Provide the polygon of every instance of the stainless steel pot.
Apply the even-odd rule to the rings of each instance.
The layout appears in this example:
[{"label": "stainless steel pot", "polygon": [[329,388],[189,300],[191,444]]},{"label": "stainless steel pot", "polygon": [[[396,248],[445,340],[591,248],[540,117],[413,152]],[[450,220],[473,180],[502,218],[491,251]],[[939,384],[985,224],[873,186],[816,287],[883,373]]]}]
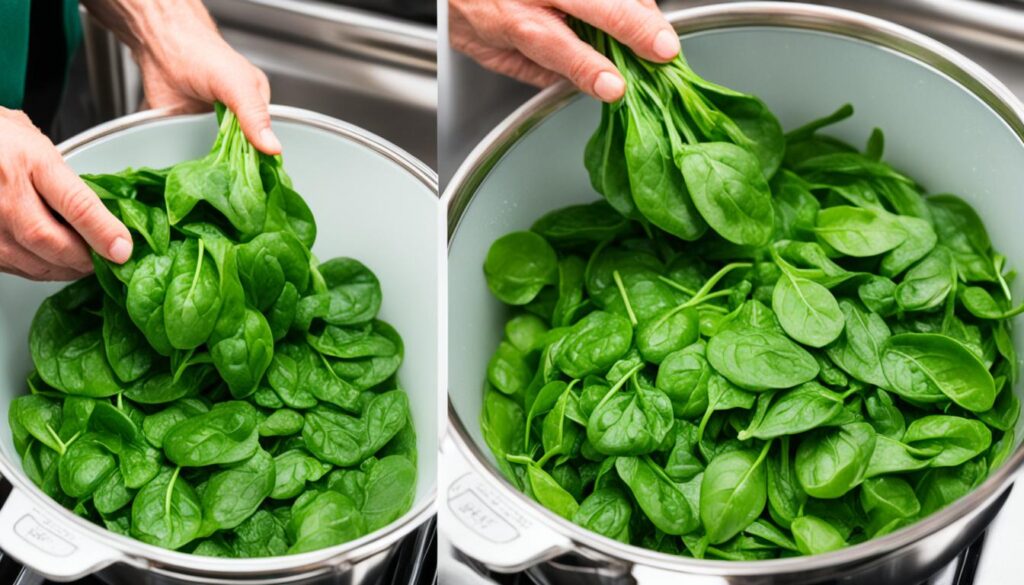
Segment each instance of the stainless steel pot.
[{"label": "stainless steel pot", "polygon": [[[598,105],[564,85],[547,90],[511,115],[475,149],[443,195],[449,213],[449,427],[442,444],[441,531],[465,555],[498,572],[528,571],[543,582],[564,583],[810,584],[826,581],[848,583],[915,583],[930,576],[979,535],[998,511],[1024,458],[1022,447],[980,487],[942,511],[888,536],[824,555],[754,562],[703,561],[672,556],[620,543],[582,529],[546,510],[502,480],[480,435],[478,423],[487,358],[499,340],[506,312],[488,293],[481,268],[489,243],[506,232],[527,227],[540,215],[556,207],[596,199],[582,165],[583,146],[598,122]],[[1024,106],[993,76],[946,46],[892,23],[838,9],[787,3],[729,3],[674,12],[669,17],[684,38],[683,47],[691,64],[716,82],[761,96],[789,128],[852,102],[858,108],[856,117],[830,130],[840,137],[861,145],[875,124],[885,129],[888,140],[886,159],[936,189],[951,190],[969,199],[985,220],[997,248],[1007,251],[1016,267],[1024,266],[1024,233],[1018,222],[1024,211]],[[1014,292],[1019,296],[1024,289],[1018,278]],[[1019,328],[1015,340],[1019,348],[1024,340]]]},{"label": "stainless steel pot", "polygon": [[[287,171],[318,219],[319,232],[314,254],[323,259],[345,254],[360,259],[377,273],[385,293],[381,314],[403,334],[407,354],[399,374],[409,395],[418,438],[419,477],[414,507],[392,525],[352,542],[300,555],[255,559],[225,559],[195,556],[156,547],[109,532],[72,514],[42,493],[24,474],[6,425],[0,435],[0,472],[14,487],[0,513],[0,547],[28,567],[54,581],[69,581],[94,572],[109,583],[323,583],[354,584],[375,582],[397,544],[424,524],[434,512],[438,416],[436,395],[440,370],[437,350],[439,282],[442,259],[441,225],[435,173],[391,144],[359,128],[325,116],[295,108],[271,106],[274,128],[284,147]],[[58,146],[70,165],[78,172],[113,172],[128,166],[165,166],[206,154],[217,130],[211,114],[183,116],[146,112],[111,121]],[[60,285],[35,283],[0,274],[0,420],[6,421],[11,399],[26,392],[24,378],[31,366],[27,345],[29,323],[42,298],[58,289]]]}]

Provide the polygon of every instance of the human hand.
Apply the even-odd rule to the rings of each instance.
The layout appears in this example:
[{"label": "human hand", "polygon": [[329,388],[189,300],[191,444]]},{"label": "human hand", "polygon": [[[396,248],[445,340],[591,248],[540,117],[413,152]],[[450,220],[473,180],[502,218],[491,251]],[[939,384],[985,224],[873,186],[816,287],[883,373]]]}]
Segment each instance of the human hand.
[{"label": "human hand", "polygon": [[664,18],[653,0],[449,0],[449,33],[452,46],[476,60],[484,67],[534,85],[545,86],[565,76],[583,91],[600,100],[610,102],[618,100],[625,93],[625,81],[612,62],[578,38],[564,20],[568,14],[605,31],[628,46],[639,56],[650,61],[663,62],[673,59],[680,50],[678,35]]},{"label": "human hand", "polygon": [[[107,209],[97,196],[65,163],[51,141],[42,134],[22,112],[0,108],[0,136],[5,137],[0,152],[0,270],[36,280],[73,280],[90,273],[92,265],[86,244],[102,256],[116,263],[123,263],[132,255],[132,240],[127,228]],[[70,226],[60,223],[54,212],[65,219]]]},{"label": "human hand", "polygon": [[271,87],[265,74],[227,44],[217,30],[213,21],[200,0],[164,0],[158,3],[147,0],[86,0],[85,4],[91,13],[129,45],[141,71],[146,104],[154,108],[165,108],[178,113],[206,111],[214,101],[221,101],[235,113],[244,134],[255,147],[266,154],[279,154],[282,147],[272,130],[268,107]]}]

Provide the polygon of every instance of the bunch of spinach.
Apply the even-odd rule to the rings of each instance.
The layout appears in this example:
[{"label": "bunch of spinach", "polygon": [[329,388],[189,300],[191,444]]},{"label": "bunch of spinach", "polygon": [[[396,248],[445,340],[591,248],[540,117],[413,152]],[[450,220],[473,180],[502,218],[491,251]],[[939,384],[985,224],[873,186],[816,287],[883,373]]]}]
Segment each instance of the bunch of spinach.
[{"label": "bunch of spinach", "polygon": [[722,237],[738,245],[761,246],[768,244],[773,232],[774,214],[768,180],[775,174],[783,160],[786,142],[778,120],[761,100],[707,81],[693,71],[681,54],[668,64],[658,65],[640,59],[606,33],[584,22],[573,22],[578,34],[613,62],[626,80],[626,95],[616,103],[603,105],[601,123],[586,146],[585,163],[593,185],[619,213],[685,240],[697,240],[710,228]]},{"label": "bunch of spinach", "polygon": [[283,169],[281,158],[259,154],[246,140],[233,113],[220,110],[220,130],[210,156],[162,170],[143,169],[82,177],[137,237],[133,258],[119,266],[94,255],[95,275],[71,284],[43,302],[33,321],[29,341],[35,369],[28,377],[29,394],[14,399],[8,420],[27,475],[57,502],[108,529],[159,546],[207,556],[254,557],[299,553],[343,543],[385,526],[410,509],[416,482],[416,441],[408,401],[395,376],[405,353],[400,335],[377,316],[382,298],[380,285],[370,269],[350,257],[319,263],[310,250],[317,234],[314,218]]},{"label": "bunch of spinach", "polygon": [[983,224],[968,202],[951,195],[925,195],[920,185],[882,161],[884,136],[876,129],[865,152],[818,131],[853,114],[852,106],[786,134],[780,143],[774,119],[761,102],[700,80],[681,58],[663,67],[642,62],[603,34],[581,26],[584,36],[616,61],[630,84],[623,101],[606,107],[584,157],[595,187],[607,200],[551,211],[526,230],[499,237],[487,253],[484,270],[489,289],[513,310],[488,367],[481,418],[482,435],[508,481],[557,514],[605,537],[671,554],[727,560],[756,560],[826,552],[890,533],[940,509],[978,485],[1013,452],[1020,403],[1014,392],[1019,363],[1011,335],[1011,318],[1024,310],[1012,304],[1005,258],[994,251]]}]

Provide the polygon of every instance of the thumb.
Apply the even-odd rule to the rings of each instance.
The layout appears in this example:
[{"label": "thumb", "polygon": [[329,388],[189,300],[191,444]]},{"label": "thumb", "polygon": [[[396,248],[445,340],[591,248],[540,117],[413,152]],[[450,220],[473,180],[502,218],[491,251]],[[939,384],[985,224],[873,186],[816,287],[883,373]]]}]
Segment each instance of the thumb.
[{"label": "thumb", "polygon": [[269,96],[265,77],[246,62],[244,70],[229,76],[222,76],[215,81],[213,88],[214,97],[224,103],[236,116],[242,131],[251,144],[263,153],[271,155],[278,154],[282,151],[281,144],[271,128],[271,122],[268,108]]},{"label": "thumb", "polygon": [[99,198],[59,157],[53,164],[37,167],[33,170],[32,179],[34,185],[47,204],[68,222],[96,252],[105,258],[116,263],[124,263],[131,257],[133,247],[131,235],[128,230],[106,207]]}]

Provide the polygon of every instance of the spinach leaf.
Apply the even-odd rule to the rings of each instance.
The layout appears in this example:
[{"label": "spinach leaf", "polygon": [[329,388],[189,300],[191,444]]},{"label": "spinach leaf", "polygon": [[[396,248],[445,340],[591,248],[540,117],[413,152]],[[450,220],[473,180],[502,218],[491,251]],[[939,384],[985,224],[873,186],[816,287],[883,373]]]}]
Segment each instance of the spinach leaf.
[{"label": "spinach leaf", "polygon": [[881,362],[881,347],[890,336],[890,331],[884,320],[876,313],[868,311],[853,301],[844,299],[839,302],[839,306],[844,316],[845,324],[841,337],[826,350],[828,357],[845,372],[856,379],[869,384],[880,386],[888,386]]},{"label": "spinach leaf", "polygon": [[947,336],[927,333],[906,333],[891,337],[883,343],[881,350],[882,365],[891,390],[908,399],[926,402],[934,402],[948,398],[963,408],[975,412],[982,412],[990,409],[995,402],[996,390],[993,378],[979,358],[961,343]]},{"label": "spinach leaf", "polygon": [[366,498],[362,505],[362,511],[367,527],[367,531],[374,531],[391,523],[411,508],[415,496],[416,478],[416,465],[405,457],[393,455],[379,459],[371,466],[366,479]]},{"label": "spinach leaf", "polygon": [[620,457],[616,459],[615,466],[618,475],[630,490],[638,505],[657,528],[667,534],[678,535],[689,533],[697,528],[699,521],[696,511],[692,509],[683,492],[665,473],[661,468],[647,457]]},{"label": "spinach leaf", "polygon": [[863,257],[880,255],[901,245],[907,238],[907,231],[888,214],[874,210],[845,206],[836,206],[821,210],[818,214],[815,233],[821,240],[838,251],[849,256]]},{"label": "spinach leaf", "polygon": [[761,391],[774,388],[788,388],[814,379],[820,370],[818,364],[808,352],[784,336],[772,331],[743,327],[719,332],[708,341],[706,357],[715,370],[742,388],[753,391]]},{"label": "spinach leaf", "polygon": [[723,453],[711,460],[703,476],[700,499],[700,516],[710,543],[718,544],[726,541],[747,528],[762,512],[767,500],[767,477],[764,463],[771,443],[766,443],[760,452],[744,449]]},{"label": "spinach leaf", "polygon": [[952,467],[962,464],[983,452],[990,446],[992,438],[991,432],[985,424],[980,421],[961,417],[945,415],[929,415],[913,421],[908,427],[902,439],[908,446],[934,455],[930,462],[932,467]]},{"label": "spinach leaf", "polygon": [[544,238],[533,232],[524,231],[509,234],[494,242],[489,249],[484,266],[484,270],[488,286],[498,299],[508,304],[517,305],[524,305],[533,300],[544,286],[555,284],[557,280],[557,259],[554,251]]},{"label": "spinach leaf", "polygon": [[368,322],[378,315],[382,300],[382,294],[380,284],[373,272],[357,260],[350,258],[336,258],[320,265],[317,272],[322,278],[322,290],[314,287],[315,293],[300,300],[297,310],[296,322],[300,329],[308,329],[313,319],[320,318],[330,325],[351,325]]},{"label": "spinach leaf", "polygon": [[759,246],[767,244],[774,230],[774,211],[772,206],[770,189],[761,172],[757,159],[747,150],[729,143],[705,143],[685,146],[677,154],[676,163],[682,172],[694,203],[701,215],[716,232],[729,241],[740,245]]},{"label": "spinach leaf", "polygon": [[791,528],[796,543],[800,551],[805,555],[821,554],[844,548],[847,544],[839,531],[826,521],[814,516],[802,516],[793,520]]},{"label": "spinach leaf", "polygon": [[951,255],[944,246],[938,246],[922,260],[915,265],[907,272],[902,281],[895,289],[895,301],[902,311],[925,311],[940,306],[955,288],[957,275],[956,266]]},{"label": "spinach leaf", "polygon": [[808,382],[784,392],[776,399],[772,401],[765,414],[748,428],[738,434],[739,440],[745,440],[752,437],[764,440],[780,436],[803,433],[827,423],[838,415],[843,407],[843,397],[814,382]]},{"label": "spinach leaf", "polygon": [[812,497],[828,499],[839,498],[859,485],[864,479],[876,442],[876,433],[868,423],[850,423],[834,429],[816,431],[798,446],[796,457],[796,472],[801,486]]},{"label": "spinach leaf", "polygon": [[775,286],[772,298],[772,307],[783,328],[789,336],[800,343],[814,347],[824,347],[836,339],[842,332],[845,324],[844,315],[834,297],[828,289],[814,281],[796,276],[786,270]]},{"label": "spinach leaf", "polygon": [[235,528],[255,513],[264,499],[270,496],[275,486],[275,460],[270,454],[260,448],[250,457],[244,461],[232,465],[211,475],[204,485],[200,496],[203,519],[203,533]]},{"label": "spinach leaf", "polygon": [[629,530],[632,513],[632,504],[620,490],[613,488],[602,488],[594,491],[585,499],[581,503],[579,508],[572,518],[573,522],[587,529],[607,537],[625,542],[629,542]]},{"label": "spinach leaf", "polygon": [[531,230],[539,234],[546,240],[556,246],[574,246],[590,243],[598,243],[626,233],[630,230],[629,222],[606,202],[598,201],[592,203],[570,206],[550,212],[539,219],[532,225]]},{"label": "spinach leaf", "polygon": [[289,530],[294,536],[295,542],[288,549],[288,554],[296,554],[325,548],[353,540],[367,533],[365,518],[349,497],[335,491],[329,490],[322,492],[306,492],[314,494],[307,502],[297,501],[292,510]]},{"label": "spinach leaf", "polygon": [[604,371],[627,352],[633,339],[633,328],[627,319],[614,314],[602,311],[595,311],[584,317],[573,326],[560,344],[555,362],[561,370],[572,378],[581,378]]},{"label": "spinach leaf", "polygon": [[209,465],[233,463],[249,458],[259,449],[256,411],[249,403],[240,401],[227,401],[215,405],[210,411],[180,422],[168,430],[162,441],[167,458],[179,466],[200,467]]},{"label": "spinach leaf", "polygon": [[139,491],[132,504],[131,515],[131,536],[146,543],[172,549],[177,549],[187,544],[199,536],[202,523],[202,508],[199,498],[193,488],[180,475],[181,468],[170,469],[166,468]]}]

